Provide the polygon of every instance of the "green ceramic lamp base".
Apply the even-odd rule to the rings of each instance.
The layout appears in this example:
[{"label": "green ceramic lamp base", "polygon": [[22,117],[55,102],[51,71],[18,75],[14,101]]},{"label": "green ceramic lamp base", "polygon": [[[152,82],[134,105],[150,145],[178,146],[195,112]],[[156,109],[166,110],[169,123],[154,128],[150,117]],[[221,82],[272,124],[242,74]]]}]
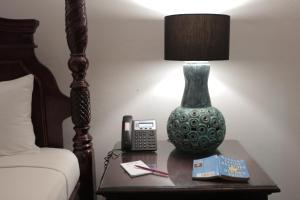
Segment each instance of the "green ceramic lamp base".
[{"label": "green ceramic lamp base", "polygon": [[176,108],[171,114],[168,120],[167,127],[168,137],[178,150],[193,154],[202,154],[213,153],[222,142],[224,140],[226,129],[224,117],[219,110],[211,106],[207,83],[210,68],[209,64],[197,63],[188,63],[184,65],[185,85],[184,94],[182,100],[181,107]]}]

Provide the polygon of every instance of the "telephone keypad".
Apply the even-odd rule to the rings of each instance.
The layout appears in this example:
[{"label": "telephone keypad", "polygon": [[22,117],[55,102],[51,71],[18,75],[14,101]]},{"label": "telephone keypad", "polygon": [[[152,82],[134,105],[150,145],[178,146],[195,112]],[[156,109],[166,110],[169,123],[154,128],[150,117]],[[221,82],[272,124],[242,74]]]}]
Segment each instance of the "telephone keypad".
[{"label": "telephone keypad", "polygon": [[132,150],[155,150],[157,149],[156,140],[156,135],[154,131],[148,130],[144,130],[146,131],[133,131],[134,137],[132,137]]}]

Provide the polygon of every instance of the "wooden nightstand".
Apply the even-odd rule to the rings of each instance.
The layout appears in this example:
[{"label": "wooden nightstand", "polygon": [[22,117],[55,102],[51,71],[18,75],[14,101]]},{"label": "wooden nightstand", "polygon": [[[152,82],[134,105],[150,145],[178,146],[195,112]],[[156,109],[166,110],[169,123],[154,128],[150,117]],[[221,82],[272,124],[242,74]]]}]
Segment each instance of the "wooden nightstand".
[{"label": "wooden nightstand", "polygon": [[[250,179],[248,183],[231,182],[219,180],[207,181],[192,180],[191,174],[192,172],[192,160],[200,158],[196,156],[185,155],[177,152],[172,144],[167,141],[158,141],[158,152],[134,152],[122,153],[120,157],[116,159],[111,159],[103,180],[98,189],[97,194],[102,195],[108,199],[168,199],[185,199],[218,200],[222,199],[249,200],[267,200],[269,195],[276,192],[280,192],[280,190],[270,178],[249,155],[237,141],[233,140],[226,140],[218,149],[220,154],[237,159],[242,159],[246,160],[250,175]],[[135,161],[133,160],[142,160],[151,167],[156,167],[163,171],[168,171],[170,177],[166,178],[152,175],[147,175],[134,178],[130,178],[124,170],[120,166],[121,162]]]}]

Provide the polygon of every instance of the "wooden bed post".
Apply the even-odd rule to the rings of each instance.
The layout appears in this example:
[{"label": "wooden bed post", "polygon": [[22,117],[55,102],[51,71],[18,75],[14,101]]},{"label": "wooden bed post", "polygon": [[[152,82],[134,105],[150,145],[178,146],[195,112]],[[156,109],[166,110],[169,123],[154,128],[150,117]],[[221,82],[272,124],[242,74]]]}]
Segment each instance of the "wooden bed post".
[{"label": "wooden bed post", "polygon": [[71,52],[70,58],[68,64],[70,70],[72,71],[73,81],[71,85],[71,106],[72,120],[75,126],[74,129],[76,133],[73,139],[74,152],[79,161],[80,169],[80,188],[79,195],[82,200],[96,200],[95,187],[95,178],[94,151],[92,145],[92,137],[88,134],[90,119],[90,96],[88,88],[89,85],[85,79],[86,73],[88,66],[88,60],[86,57],[85,52],[87,44],[87,17],[86,13],[85,0],[65,0],[65,10],[66,30],[68,46]]}]

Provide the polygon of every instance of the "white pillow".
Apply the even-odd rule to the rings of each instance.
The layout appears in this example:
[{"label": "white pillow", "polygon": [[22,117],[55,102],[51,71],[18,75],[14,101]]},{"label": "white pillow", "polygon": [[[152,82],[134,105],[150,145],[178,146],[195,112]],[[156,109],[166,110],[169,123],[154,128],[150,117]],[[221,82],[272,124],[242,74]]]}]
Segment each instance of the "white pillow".
[{"label": "white pillow", "polygon": [[13,80],[0,82],[0,156],[7,155],[11,155],[19,153],[28,151],[37,150],[38,148],[35,144],[35,137],[32,123],[31,118],[31,106],[33,86],[34,77],[32,74]]}]

